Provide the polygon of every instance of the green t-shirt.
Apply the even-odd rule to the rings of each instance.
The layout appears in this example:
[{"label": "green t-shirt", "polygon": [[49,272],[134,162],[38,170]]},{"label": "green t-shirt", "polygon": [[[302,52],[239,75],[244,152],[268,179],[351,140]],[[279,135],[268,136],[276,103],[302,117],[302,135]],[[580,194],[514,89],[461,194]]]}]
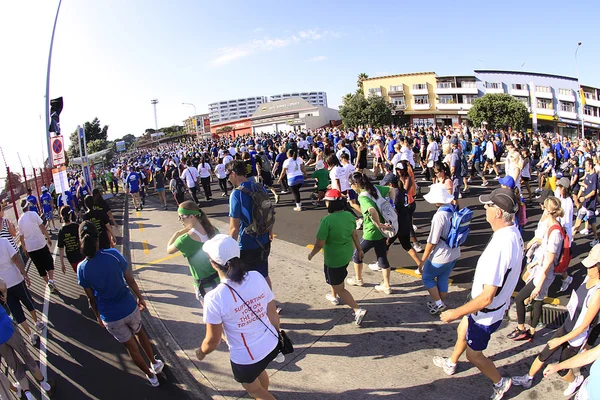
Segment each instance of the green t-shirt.
[{"label": "green t-shirt", "polygon": [[350,261],[353,255],[354,249],[352,234],[356,227],[356,223],[354,218],[350,212],[346,211],[337,211],[322,218],[317,233],[317,239],[325,241],[324,250],[324,264],[331,268],[337,268],[346,266]]},{"label": "green t-shirt", "polygon": [[313,172],[311,176],[317,180],[317,184],[318,190],[326,190],[330,182],[329,181],[329,172],[327,169],[323,168],[322,169],[316,170]]},{"label": "green t-shirt", "polygon": [[[368,212],[369,207],[373,207],[380,212],[375,202],[368,197],[360,194],[359,193],[358,200],[364,220],[363,225],[363,239],[373,241],[383,239],[383,236],[377,227],[373,223]],[[376,187],[381,194],[385,197],[389,194],[390,187],[386,186],[382,186],[376,185]],[[384,223],[384,221],[380,214],[380,223]]]},{"label": "green t-shirt", "polygon": [[[213,268],[207,255],[202,249],[204,243],[196,241],[189,236],[187,232],[176,239],[174,246],[182,253],[185,258],[187,258],[191,274],[194,280],[194,285],[197,287],[200,280],[208,277],[216,273],[216,272]],[[215,278],[219,283],[219,277]]]}]

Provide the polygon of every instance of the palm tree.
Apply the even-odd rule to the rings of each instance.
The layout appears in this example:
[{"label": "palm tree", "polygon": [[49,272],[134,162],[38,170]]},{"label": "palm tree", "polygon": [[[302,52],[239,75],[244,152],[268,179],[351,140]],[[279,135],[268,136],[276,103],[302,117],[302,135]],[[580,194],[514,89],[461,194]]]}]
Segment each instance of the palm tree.
[{"label": "palm tree", "polygon": [[369,78],[369,76],[365,73],[363,72],[358,75],[357,85],[359,89],[363,89],[363,81]]}]

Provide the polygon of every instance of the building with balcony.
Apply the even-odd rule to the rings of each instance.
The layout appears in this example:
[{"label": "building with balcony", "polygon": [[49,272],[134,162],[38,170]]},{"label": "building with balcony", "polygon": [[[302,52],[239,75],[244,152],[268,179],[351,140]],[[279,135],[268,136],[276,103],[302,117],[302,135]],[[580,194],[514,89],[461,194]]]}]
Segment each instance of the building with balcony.
[{"label": "building with balcony", "polygon": [[185,132],[188,134],[194,134],[198,135],[209,134],[211,133],[210,128],[210,119],[209,114],[201,114],[192,116],[187,119],[182,122],[184,122]]},{"label": "building with balcony", "polygon": [[286,93],[273,95],[269,96],[269,101],[272,102],[288,99],[294,97],[299,97],[305,100],[309,103],[315,106],[320,106],[327,107],[327,96],[326,92],[304,92]]},{"label": "building with balcony", "polygon": [[268,101],[266,96],[257,96],[238,99],[221,101],[209,104],[209,113],[211,125],[220,124],[229,121],[249,118],[256,110],[260,105],[265,103]]}]

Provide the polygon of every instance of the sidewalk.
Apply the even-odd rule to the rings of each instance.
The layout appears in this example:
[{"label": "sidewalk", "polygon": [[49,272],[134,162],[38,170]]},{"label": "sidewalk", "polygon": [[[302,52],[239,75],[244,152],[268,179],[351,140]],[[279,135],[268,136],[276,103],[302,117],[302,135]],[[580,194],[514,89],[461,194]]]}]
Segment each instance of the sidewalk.
[{"label": "sidewalk", "polygon": [[[434,355],[449,355],[455,340],[457,323],[446,325],[428,313],[425,304],[428,299],[420,279],[397,273],[392,274],[393,295],[387,296],[374,292],[373,285],[379,283],[380,273],[365,272],[366,287],[349,289],[357,301],[369,311],[360,328],[354,325],[350,308],[343,306],[333,306],[324,298],[328,290],[323,275],[322,255],[307,261],[308,248],[275,239],[270,259],[270,271],[277,300],[282,307],[281,324],[295,342],[295,352],[287,357],[283,364],[271,363],[268,370],[271,377],[271,391],[277,399],[364,399],[386,397],[401,399],[487,399],[491,393],[491,383],[463,358],[459,364],[456,375],[448,377],[430,361]],[[166,252],[167,240],[181,226],[173,209],[165,211],[160,210],[156,199],[151,195],[143,212],[129,212],[129,227],[132,267],[148,302],[154,333],[153,337],[172,370],[176,370],[178,379],[184,380],[193,398],[234,399],[248,396],[232,377],[227,348],[224,342],[202,362],[196,360],[195,351],[205,336],[201,307],[194,294],[191,278],[186,260],[179,254],[169,256]],[[503,375],[523,375],[534,357],[548,340],[551,332],[545,329],[532,343],[514,343],[505,338],[512,328],[505,321],[501,330],[492,337],[488,351]],[[525,391],[513,387],[505,398],[528,398],[561,399],[565,387],[558,377],[540,381],[541,373],[534,387]],[[471,285],[451,286],[448,304],[455,307],[463,304]],[[213,219],[214,226],[227,233],[227,224]],[[276,224],[275,231],[286,229]],[[204,210],[211,215],[210,206]]]}]

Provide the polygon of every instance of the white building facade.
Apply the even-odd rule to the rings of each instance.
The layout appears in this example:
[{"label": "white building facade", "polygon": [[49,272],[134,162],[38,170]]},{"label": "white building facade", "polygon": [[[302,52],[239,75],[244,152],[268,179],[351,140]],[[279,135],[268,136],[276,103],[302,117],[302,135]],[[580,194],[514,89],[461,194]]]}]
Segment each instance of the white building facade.
[{"label": "white building facade", "polygon": [[327,107],[327,96],[326,92],[318,91],[320,92],[300,92],[277,94],[269,96],[269,101],[272,102],[283,100],[291,98],[299,97],[303,99],[312,105],[316,106],[320,106]]},{"label": "white building facade", "polygon": [[217,124],[228,121],[233,120],[243,119],[251,117],[260,105],[268,102],[267,96],[256,96],[245,98],[221,101],[209,104],[209,112],[211,125]]}]

